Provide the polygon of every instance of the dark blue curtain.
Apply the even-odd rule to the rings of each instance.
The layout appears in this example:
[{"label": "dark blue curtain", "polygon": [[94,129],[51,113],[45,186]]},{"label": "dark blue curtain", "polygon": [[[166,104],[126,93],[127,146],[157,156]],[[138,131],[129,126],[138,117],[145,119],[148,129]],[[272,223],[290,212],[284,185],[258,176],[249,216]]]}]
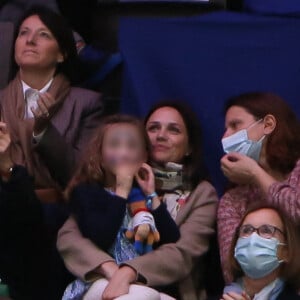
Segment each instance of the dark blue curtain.
[{"label": "dark blue curtain", "polygon": [[218,12],[200,16],[173,18],[123,18],[120,23],[120,33],[119,42],[125,65],[122,107],[123,112],[144,116],[155,102],[162,99],[178,99],[186,101],[195,111],[198,115],[204,132],[205,161],[208,167],[214,184],[221,194],[224,186],[224,180],[219,167],[219,160],[223,154],[220,142],[224,128],[223,106],[228,97],[250,91],[271,91],[283,96],[300,117],[300,19],[289,17],[272,17],[243,13]]},{"label": "dark blue curtain", "polygon": [[244,10],[252,13],[256,13],[265,15],[290,16],[300,16],[300,1],[298,0],[244,0]]}]

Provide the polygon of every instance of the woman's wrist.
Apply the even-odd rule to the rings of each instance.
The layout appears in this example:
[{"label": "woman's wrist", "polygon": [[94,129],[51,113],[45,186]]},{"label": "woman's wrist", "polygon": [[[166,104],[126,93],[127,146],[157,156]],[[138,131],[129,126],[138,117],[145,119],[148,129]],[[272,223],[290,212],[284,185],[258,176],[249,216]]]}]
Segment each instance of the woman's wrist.
[{"label": "woman's wrist", "polygon": [[49,120],[35,120],[33,130],[33,135],[37,136],[44,132],[45,130],[46,132],[46,130],[49,125]]},{"label": "woman's wrist", "polygon": [[261,167],[258,165],[253,171],[253,180],[252,182],[258,186],[263,190],[265,194],[268,194],[268,191],[271,185],[276,182],[276,179],[274,178],[266,171]]},{"label": "woman's wrist", "polygon": [[266,175],[266,171],[258,164],[257,163],[253,169],[252,167],[251,174],[251,183],[255,184],[260,186],[261,182],[261,179]]},{"label": "woman's wrist", "polygon": [[135,270],[131,267],[127,265],[124,265],[120,267],[118,271],[124,279],[126,281],[131,284],[137,281],[138,275],[137,271]]},{"label": "woman's wrist", "polygon": [[118,265],[113,261],[107,261],[103,263],[94,271],[97,273],[103,276],[107,279],[110,279],[113,275],[118,269]]}]

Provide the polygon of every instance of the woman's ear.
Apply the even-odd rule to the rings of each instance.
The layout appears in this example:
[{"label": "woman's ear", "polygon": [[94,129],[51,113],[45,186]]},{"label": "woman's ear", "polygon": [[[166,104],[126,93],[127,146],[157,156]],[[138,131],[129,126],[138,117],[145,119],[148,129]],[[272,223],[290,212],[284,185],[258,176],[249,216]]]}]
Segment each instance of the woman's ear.
[{"label": "woman's ear", "polygon": [[284,248],[280,251],[279,255],[279,259],[284,261],[286,263],[290,262],[290,258],[289,249],[288,251],[287,247],[282,247]]},{"label": "woman's ear", "polygon": [[187,157],[191,155],[192,151],[192,146],[189,144],[187,147],[187,149],[185,155]]},{"label": "woman's ear", "polygon": [[58,54],[57,63],[61,63],[65,60],[65,56],[61,53]]},{"label": "woman's ear", "polygon": [[284,261],[285,263],[289,263],[290,259],[290,255],[289,251],[287,247],[282,245],[281,247],[280,245],[280,249],[279,247],[277,253],[278,259]]},{"label": "woman's ear", "polygon": [[273,115],[269,114],[265,116],[263,120],[264,126],[264,133],[265,135],[269,135],[273,132],[276,127],[277,123],[276,119]]}]

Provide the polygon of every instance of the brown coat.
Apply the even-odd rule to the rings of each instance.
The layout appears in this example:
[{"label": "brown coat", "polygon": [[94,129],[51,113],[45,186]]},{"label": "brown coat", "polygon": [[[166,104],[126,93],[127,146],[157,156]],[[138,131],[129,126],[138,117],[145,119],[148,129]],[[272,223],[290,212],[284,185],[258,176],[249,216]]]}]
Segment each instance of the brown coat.
[{"label": "brown coat", "polygon": [[[209,238],[214,232],[214,227],[217,203],[218,199],[215,190],[209,183],[204,181],[200,183],[191,195],[188,200],[178,213],[176,222],[180,228],[181,237],[176,244],[166,244],[151,252],[125,263],[132,267],[147,280],[147,285],[152,286],[160,286],[167,285],[179,282],[179,288],[181,296],[183,300],[194,300],[201,299],[200,292],[199,282],[195,282],[194,273],[205,272],[199,268],[198,259],[208,250],[209,244]],[[113,260],[110,256],[99,249],[89,240],[84,238],[81,234],[73,218],[69,218],[60,230],[58,234],[57,246],[61,254],[68,269],[76,276],[83,279],[88,280],[94,269],[104,262]]]},{"label": "brown coat", "polygon": [[[41,140],[37,145],[32,144],[32,133],[28,138],[29,150],[37,153],[52,178],[56,182],[61,186],[65,186],[68,181],[78,159],[83,149],[90,137],[93,130],[100,124],[100,120],[103,114],[103,103],[100,94],[95,92],[79,88],[70,88],[69,92],[64,100],[62,105],[52,118],[51,122]],[[13,122],[6,116],[6,111],[4,110],[1,117],[4,122],[8,123],[8,127],[11,127],[9,122]],[[4,91],[0,91],[0,106],[3,106],[3,101],[10,101],[4,98]],[[37,187],[42,188],[51,187],[51,184],[47,185],[45,184]],[[32,170],[31,175],[35,175],[39,171]],[[28,168],[26,159],[24,165]],[[13,142],[19,144],[18,140]],[[25,154],[26,149],[23,149]]]},{"label": "brown coat", "polygon": [[52,126],[49,126],[42,139],[36,147],[36,151],[40,154],[46,163],[51,174],[62,186],[66,185],[74,170],[74,167],[78,162],[83,151],[90,139],[93,132],[100,124],[103,114],[103,102],[99,93],[85,89],[72,87],[70,92],[59,111],[55,114],[51,121]]}]

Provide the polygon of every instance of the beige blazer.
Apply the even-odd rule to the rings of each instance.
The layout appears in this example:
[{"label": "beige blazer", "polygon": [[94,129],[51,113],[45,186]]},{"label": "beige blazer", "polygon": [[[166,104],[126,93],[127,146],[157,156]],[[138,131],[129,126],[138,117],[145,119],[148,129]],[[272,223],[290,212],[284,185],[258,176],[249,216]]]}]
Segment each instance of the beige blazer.
[{"label": "beige blazer", "polygon": [[[208,251],[210,237],[214,232],[214,226],[216,215],[216,211],[218,198],[215,190],[209,182],[203,181],[198,185],[185,204],[181,208],[177,215],[176,222],[180,228],[181,237],[177,242],[163,245],[151,252],[125,263],[132,267],[140,274],[145,277],[148,286],[161,286],[178,283],[180,293],[183,300],[194,300],[203,299],[203,290],[201,290],[201,283],[197,279],[200,272],[203,278],[204,271],[199,264],[199,258]],[[66,267],[76,276],[85,280],[89,280],[93,270],[106,261],[113,261],[113,258],[98,248],[89,240],[83,237],[78,228],[74,219],[70,217],[59,231],[58,235],[57,246],[64,260]]]}]

